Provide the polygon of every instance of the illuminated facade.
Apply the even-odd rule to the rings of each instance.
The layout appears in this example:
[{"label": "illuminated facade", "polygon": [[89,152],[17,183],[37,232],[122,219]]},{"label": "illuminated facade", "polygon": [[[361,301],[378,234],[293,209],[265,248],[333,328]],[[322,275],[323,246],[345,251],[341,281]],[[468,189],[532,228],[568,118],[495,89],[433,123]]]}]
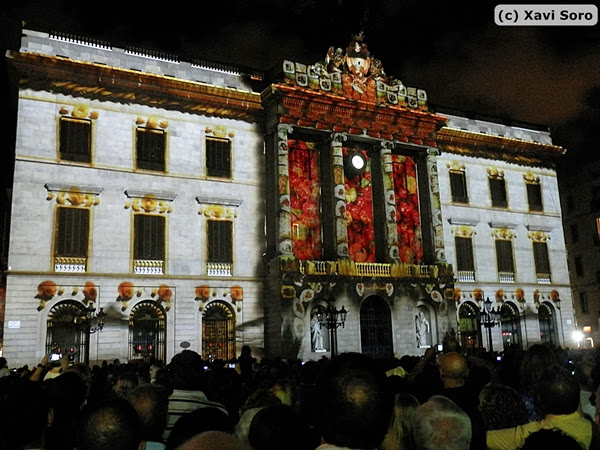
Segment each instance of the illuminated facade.
[{"label": "illuminated facade", "polygon": [[[544,132],[542,142],[506,126],[504,137],[483,135],[480,124],[429,110],[426,91],[409,87],[385,75],[381,62],[371,57],[360,35],[345,50],[331,48],[324,61],[309,65],[284,60],[281,73],[259,95],[247,81],[253,74],[235,73],[227,67],[178,60],[175,56],[112,48],[109,44],[26,31],[21,52],[9,54],[10,64],[21,81],[3,354],[15,364],[30,364],[55,347],[74,352],[77,360],[156,358],[166,361],[183,348],[192,348],[207,358],[234,358],[245,343],[258,355],[316,359],[334,352],[357,351],[381,357],[415,354],[455,333],[467,348],[490,347],[481,324],[482,299],[492,297],[505,313],[492,337],[495,351],[514,343],[522,347],[544,339],[567,346],[573,320],[559,207],[551,202],[559,197],[552,163],[561,152]],[[91,334],[98,321],[85,316],[84,308],[108,313],[102,330]],[[325,322],[330,307],[347,312],[344,321]],[[497,202],[501,184],[507,188],[503,204],[490,204],[487,191]],[[470,247],[474,256],[464,259]]]}]

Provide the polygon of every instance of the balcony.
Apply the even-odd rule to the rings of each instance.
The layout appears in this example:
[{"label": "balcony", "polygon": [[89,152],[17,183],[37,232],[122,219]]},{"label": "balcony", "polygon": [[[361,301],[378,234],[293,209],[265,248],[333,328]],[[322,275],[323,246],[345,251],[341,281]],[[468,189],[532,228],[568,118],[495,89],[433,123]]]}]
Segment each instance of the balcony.
[{"label": "balcony", "polygon": [[453,278],[452,269],[450,265],[441,264],[435,265],[424,265],[408,264],[400,262],[388,263],[359,263],[349,260],[344,259],[335,261],[298,261],[297,264],[281,263],[281,270],[286,272],[299,270],[300,274],[315,276],[351,276],[373,278],[395,278],[418,279],[435,279],[439,277],[446,277]]},{"label": "balcony", "polygon": [[514,283],[515,281],[515,273],[513,272],[498,272],[499,282],[504,283]]},{"label": "balcony", "polygon": [[536,274],[537,280],[537,282],[541,284],[551,284],[551,274],[549,273],[538,273]]},{"label": "balcony", "polygon": [[469,270],[460,270],[456,273],[458,281],[463,282],[475,282],[476,280],[475,275],[475,271]]},{"label": "balcony", "polygon": [[164,275],[164,260],[134,260],[134,274],[151,275]]},{"label": "balcony", "polygon": [[232,276],[232,263],[216,262],[207,262],[206,265],[207,276],[219,276],[228,277]]},{"label": "balcony", "polygon": [[87,268],[87,258],[73,257],[74,258],[66,257],[54,257],[54,271],[57,272],[82,273],[86,272]]}]

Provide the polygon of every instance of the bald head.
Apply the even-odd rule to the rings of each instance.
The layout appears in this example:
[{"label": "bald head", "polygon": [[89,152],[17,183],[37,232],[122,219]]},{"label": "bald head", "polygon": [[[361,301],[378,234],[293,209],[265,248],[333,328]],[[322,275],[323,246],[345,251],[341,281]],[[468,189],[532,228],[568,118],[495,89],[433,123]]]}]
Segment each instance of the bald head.
[{"label": "bald head", "polygon": [[469,371],[466,357],[460,353],[450,352],[443,355],[443,356],[439,362],[440,368],[440,374],[444,387],[458,387],[464,385]]},{"label": "bald head", "polygon": [[242,442],[235,436],[229,433],[218,431],[207,431],[199,434],[190,439],[186,442],[177,447],[177,450],[193,450],[197,449],[210,450],[221,450],[225,449],[230,450],[250,450],[249,446]]}]

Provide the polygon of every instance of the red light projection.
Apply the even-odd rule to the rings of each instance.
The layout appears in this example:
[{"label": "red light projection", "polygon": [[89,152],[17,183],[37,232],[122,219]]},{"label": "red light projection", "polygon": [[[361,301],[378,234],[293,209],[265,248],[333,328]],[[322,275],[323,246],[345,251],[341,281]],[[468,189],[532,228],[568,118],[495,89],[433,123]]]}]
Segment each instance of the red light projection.
[{"label": "red light projection", "polygon": [[402,262],[413,264],[421,264],[423,259],[423,251],[422,247],[418,192],[417,186],[416,167],[413,159],[409,157],[392,154],[393,181],[396,209],[396,215],[397,229],[399,244],[399,257]]}]

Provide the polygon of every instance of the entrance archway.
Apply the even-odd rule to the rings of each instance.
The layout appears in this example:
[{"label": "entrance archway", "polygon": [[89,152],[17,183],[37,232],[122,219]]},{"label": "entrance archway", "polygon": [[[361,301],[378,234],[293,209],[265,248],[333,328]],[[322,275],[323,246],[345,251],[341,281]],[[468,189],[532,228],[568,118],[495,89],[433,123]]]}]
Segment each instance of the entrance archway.
[{"label": "entrance archway", "polygon": [[235,358],[236,353],[235,348],[235,317],[232,309],[227,303],[216,301],[209,304],[204,310],[202,324],[202,344],[203,358],[211,361],[216,359],[220,359],[226,361]]},{"label": "entrance archway", "polygon": [[378,296],[369,296],[362,304],[360,310],[360,332],[362,353],[369,355],[376,358],[390,358],[394,356],[391,316],[391,312],[387,302]]},{"label": "entrance archway", "polygon": [[153,301],[143,301],[133,306],[129,319],[129,339],[130,359],[142,359],[146,361],[153,358],[161,362],[166,363],[166,318],[164,309],[159,305]]},{"label": "entrance archway", "polygon": [[81,317],[84,309],[84,305],[76,300],[65,300],[55,305],[50,309],[47,321],[46,340],[46,355],[58,350],[64,356],[70,352],[70,357],[73,362],[78,362],[89,363],[89,335],[85,327],[79,326],[77,324],[76,318]]}]

